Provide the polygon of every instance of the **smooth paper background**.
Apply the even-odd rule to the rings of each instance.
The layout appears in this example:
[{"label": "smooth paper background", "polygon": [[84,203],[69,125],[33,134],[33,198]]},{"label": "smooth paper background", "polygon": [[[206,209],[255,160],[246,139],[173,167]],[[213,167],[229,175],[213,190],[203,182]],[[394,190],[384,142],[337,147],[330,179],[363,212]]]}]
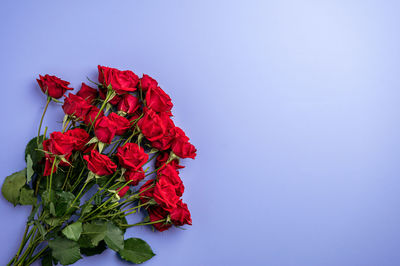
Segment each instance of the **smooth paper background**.
[{"label": "smooth paper background", "polygon": [[[40,74],[53,74],[71,82],[76,89],[89,77],[95,80],[97,64],[132,70],[139,74],[146,73],[156,78],[173,100],[176,124],[184,129],[198,149],[198,158],[194,161],[185,159],[182,175],[186,189],[184,197],[192,212],[193,226],[183,230],[175,229],[162,233],[154,232],[148,227],[130,229],[129,235],[144,238],[158,255],[144,265],[180,266],[237,265],[305,266],[400,266],[400,163],[400,115],[399,111],[400,95],[400,1],[310,1],[223,0],[181,1],[176,0],[66,1],[21,1],[1,0],[0,5],[1,148],[0,157],[0,181],[10,174],[24,167],[23,151],[28,140],[35,136],[45,100],[34,79]],[[13,207],[1,197],[0,202],[0,265],[5,265],[17,250],[30,207]],[[128,265],[117,258],[113,251],[109,250],[103,254],[79,261],[75,265]],[[59,130],[63,114],[59,105],[51,104],[45,122],[50,131]]]}]

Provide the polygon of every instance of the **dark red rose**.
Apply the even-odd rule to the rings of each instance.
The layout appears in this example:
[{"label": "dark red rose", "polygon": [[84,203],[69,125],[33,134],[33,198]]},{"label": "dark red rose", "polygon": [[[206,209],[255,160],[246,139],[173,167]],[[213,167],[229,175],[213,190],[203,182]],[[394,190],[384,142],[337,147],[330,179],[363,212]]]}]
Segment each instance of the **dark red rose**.
[{"label": "dark red rose", "polygon": [[126,186],[121,189],[119,189],[118,193],[119,197],[123,197],[129,190],[129,186]]},{"label": "dark red rose", "polygon": [[172,143],[171,148],[174,153],[181,158],[190,158],[194,159],[196,156],[196,148],[189,141],[189,139],[182,130],[178,127],[175,128],[176,134],[175,138]]},{"label": "dark red rose", "polygon": [[[159,156],[157,156],[155,166],[156,168],[160,168],[164,166],[168,160],[169,158],[169,153],[165,152],[161,152]],[[175,170],[179,172],[178,170],[184,168],[184,166],[180,165],[178,159],[175,159],[168,163],[168,165],[172,166]]]},{"label": "dark red rose", "polygon": [[[148,215],[149,213],[150,222],[154,222],[166,219],[168,216],[168,212],[167,212],[158,206],[152,206],[148,208]],[[171,226],[172,225],[165,222],[167,221],[165,221],[161,222],[152,224],[154,227],[154,228],[161,232],[166,230],[170,228]]]},{"label": "dark red rose", "polygon": [[86,143],[89,142],[90,138],[89,134],[83,129],[79,128],[73,128],[75,129],[68,130],[65,134],[74,138],[75,140],[74,150],[77,151],[79,151],[85,148]]},{"label": "dark red rose", "polygon": [[86,125],[90,125],[95,119],[97,115],[97,117],[96,121],[103,117],[104,116],[104,112],[102,109],[100,113],[99,114],[100,109],[99,108],[95,106],[91,106],[90,110],[89,111],[85,117],[84,122]]},{"label": "dark red rose", "polygon": [[71,93],[65,98],[63,106],[62,107],[64,111],[67,115],[75,117],[80,120],[83,121],[91,108],[91,104],[90,106],[84,99],[79,96],[78,96]]},{"label": "dark red rose", "polygon": [[[122,97],[123,96],[117,95],[116,95],[110,100],[109,101],[110,104],[115,106],[116,105],[121,101]],[[100,88],[99,91],[99,97],[103,100],[105,100],[107,93],[107,89],[105,88]]]},{"label": "dark red rose", "polygon": [[98,65],[98,70],[99,74],[98,81],[106,87],[111,84],[113,90],[118,94],[123,94],[135,91],[139,80],[138,76],[130,70],[123,71],[113,68],[105,67]]},{"label": "dark red rose", "polygon": [[88,163],[87,167],[90,171],[99,176],[105,176],[113,174],[117,168],[117,165],[113,162],[111,160],[108,156],[101,154],[96,150],[92,150],[90,154],[91,155],[84,155],[83,157]]},{"label": "dark red rose", "polygon": [[117,129],[117,128],[116,124],[107,117],[105,116],[104,116],[99,119],[98,118],[95,124],[94,131],[94,132],[99,141],[101,142],[110,144],[112,141],[116,133]]},{"label": "dark red rose", "polygon": [[134,170],[128,170],[124,173],[125,179],[126,181],[130,181],[129,185],[134,186],[138,185],[139,182],[145,178],[145,174],[144,174],[143,170],[136,171]]},{"label": "dark red rose", "polygon": [[168,150],[171,146],[172,142],[175,138],[175,126],[172,120],[167,114],[168,113],[160,113],[159,116],[161,118],[162,122],[165,126],[165,134],[159,139],[151,143],[153,147],[161,151]]},{"label": "dark red rose", "polygon": [[140,200],[142,204],[147,202],[148,201],[152,198],[153,198],[154,186],[154,180],[149,180],[145,183],[143,184],[139,191],[140,195]]},{"label": "dark red rose", "polygon": [[192,225],[192,222],[191,215],[188,209],[187,204],[182,202],[182,200],[180,200],[177,204],[176,208],[175,209],[171,211],[170,216],[172,223],[176,226],[182,226],[185,224]]},{"label": "dark red rose", "polygon": [[157,87],[158,85],[157,81],[151,77],[145,74],[143,74],[142,78],[140,80],[140,84],[142,91],[146,92],[148,90],[151,88]]},{"label": "dark red rose", "polygon": [[[55,164],[53,168],[53,163],[55,159],[56,158],[51,156],[47,154],[45,156],[45,166],[43,176],[50,176],[52,172],[53,173],[57,171],[57,164],[56,166]],[[53,171],[50,170],[54,169],[53,170]]]},{"label": "dark red rose", "polygon": [[165,133],[165,126],[162,120],[159,115],[150,109],[145,108],[144,112],[145,112],[143,117],[141,118],[137,124],[139,127],[144,136],[150,141],[155,141],[161,139]]},{"label": "dark red rose", "polygon": [[123,146],[118,148],[116,156],[117,156],[122,167],[123,167],[129,170],[134,170],[138,171],[147,161],[148,159],[148,155],[144,152],[143,148],[139,147],[136,143],[127,143]]},{"label": "dark red rose", "polygon": [[173,105],[171,101],[171,98],[159,87],[153,87],[148,90],[146,94],[146,101],[147,107],[157,112],[168,112],[172,109]]},{"label": "dark red rose", "polygon": [[164,167],[162,169],[158,170],[157,175],[159,180],[164,179],[170,183],[174,186],[175,190],[177,196],[182,196],[182,195],[184,191],[184,187],[183,183],[180,178],[175,168],[168,164]]},{"label": "dark red rose", "polygon": [[55,76],[51,76],[47,74],[44,76],[39,75],[40,79],[36,79],[43,93],[47,93],[50,97],[58,99],[62,97],[65,93],[68,90],[72,90],[74,89],[67,87],[70,83],[59,78]]},{"label": "dark red rose", "polygon": [[110,113],[108,116],[108,117],[111,121],[115,123],[117,129],[116,131],[116,135],[123,135],[130,127],[130,123],[128,119],[119,115],[115,113]]},{"label": "dark red rose", "polygon": [[96,99],[98,95],[98,91],[95,89],[91,87],[90,87],[84,83],[82,83],[81,88],[77,93],[78,94],[76,95],[81,97],[90,104],[93,104],[95,99]]},{"label": "dark red rose", "polygon": [[154,188],[153,196],[155,200],[163,209],[167,211],[172,211],[175,207],[176,209],[176,205],[179,200],[179,198],[176,193],[174,185],[170,183],[167,179],[163,178],[158,180]]},{"label": "dark red rose", "polygon": [[126,95],[123,95],[121,100],[119,101],[118,106],[118,110],[123,112],[129,115],[131,115],[135,113],[141,105],[137,97],[134,96],[129,94],[124,94]]},{"label": "dark red rose", "polygon": [[72,137],[66,134],[64,134],[60,132],[54,132],[50,134],[50,138],[44,141],[43,144],[43,149],[55,155],[67,155],[71,153],[74,149],[76,145],[76,143],[75,138]]}]

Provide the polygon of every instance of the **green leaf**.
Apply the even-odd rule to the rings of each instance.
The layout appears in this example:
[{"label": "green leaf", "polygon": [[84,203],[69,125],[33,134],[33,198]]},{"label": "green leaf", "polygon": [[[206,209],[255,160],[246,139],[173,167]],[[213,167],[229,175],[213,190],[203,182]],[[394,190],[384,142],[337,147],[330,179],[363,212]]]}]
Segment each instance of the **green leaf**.
[{"label": "green leaf", "polygon": [[82,234],[89,238],[93,246],[97,246],[100,241],[103,240],[106,234],[107,228],[107,224],[103,222],[99,221],[95,221],[90,223],[85,223],[83,226],[83,230]]},{"label": "green leaf", "polygon": [[137,238],[130,238],[124,241],[124,249],[120,250],[119,253],[122,259],[129,261],[133,263],[138,264],[142,263],[150,259],[155,255],[150,247],[146,242],[141,239]]},{"label": "green leaf", "polygon": [[104,241],[100,241],[98,245],[95,247],[93,247],[85,248],[81,246],[81,253],[87,256],[91,256],[95,255],[100,254],[105,250],[106,250],[107,247]]},{"label": "green leaf", "polygon": [[[79,208],[79,200],[75,201],[75,202],[72,207],[71,205],[75,198],[75,195],[70,192],[61,191],[57,191],[51,190],[51,194],[50,201],[49,200],[49,193],[47,190],[42,193],[42,200],[45,207],[45,208],[49,209],[51,214],[55,216],[60,217],[64,216],[64,214],[70,214],[74,212],[75,210]],[[50,205],[54,204],[54,210],[52,206]]]},{"label": "green leaf", "polygon": [[39,145],[37,145],[37,137],[35,137],[29,141],[26,147],[25,152],[25,159],[27,162],[27,156],[30,155],[30,156],[34,166],[35,165],[44,157],[44,153],[43,152],[38,150],[43,148],[41,141],[43,139],[43,135],[42,134],[39,138]]},{"label": "green leaf", "polygon": [[53,265],[52,261],[52,257],[51,252],[46,252],[45,257],[44,255],[41,261],[41,265],[44,266],[51,266]]},{"label": "green leaf", "polygon": [[71,240],[78,241],[78,240],[80,237],[82,230],[82,223],[80,222],[76,222],[74,223],[69,225],[62,230],[62,232],[66,238],[70,239]]},{"label": "green leaf", "polygon": [[33,166],[33,162],[31,158],[30,154],[28,154],[26,159],[27,161],[27,175],[26,179],[27,179],[26,183],[29,183],[30,182],[32,177],[34,174]]},{"label": "green leaf", "polygon": [[27,186],[25,184],[25,186],[21,188],[19,200],[19,203],[22,205],[36,205],[37,201],[37,199],[34,195],[34,191]]},{"label": "green leaf", "polygon": [[81,206],[81,215],[80,215],[81,217],[87,213],[90,213],[93,208],[93,204],[92,206],[91,202],[87,202]]},{"label": "green leaf", "polygon": [[9,176],[4,180],[2,188],[2,193],[4,197],[5,198],[11,203],[15,206],[19,203],[20,189],[25,185],[26,181],[26,168]]},{"label": "green leaf", "polygon": [[67,265],[72,264],[79,260],[81,258],[79,246],[77,242],[64,238],[56,238],[53,240],[49,240],[48,244],[52,251],[52,255],[55,259],[59,260],[62,265]]},{"label": "green leaf", "polygon": [[42,238],[42,240],[44,240],[46,235],[46,231],[42,224],[37,220],[35,220],[34,223],[38,229],[40,234],[41,234]]},{"label": "green leaf", "polygon": [[108,247],[116,251],[122,250],[124,247],[124,232],[118,227],[109,221],[107,224],[107,230],[104,239]]}]

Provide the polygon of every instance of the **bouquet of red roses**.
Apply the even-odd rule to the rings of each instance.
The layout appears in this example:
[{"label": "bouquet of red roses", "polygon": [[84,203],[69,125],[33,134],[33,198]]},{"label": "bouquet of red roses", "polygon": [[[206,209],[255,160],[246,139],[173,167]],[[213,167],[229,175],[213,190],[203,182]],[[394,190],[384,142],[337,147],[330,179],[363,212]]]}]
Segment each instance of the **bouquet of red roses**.
[{"label": "bouquet of red roses", "polygon": [[[47,102],[39,126],[38,135],[28,143],[25,152],[26,168],[7,177],[2,185],[2,194],[11,204],[31,205],[32,209],[19,249],[8,265],[29,265],[42,257],[42,265],[71,264],[82,258],[82,254],[88,256],[102,253],[107,247],[116,251],[122,259],[135,263],[141,263],[153,257],[154,253],[146,242],[138,238],[123,238],[127,228],[143,225],[152,225],[157,231],[163,231],[173,226],[191,225],[191,216],[186,204],[180,199],[184,191],[184,186],[179,176],[181,158],[196,158],[196,149],[190,142],[183,130],[173,123],[171,110],[173,106],[170,98],[158,85],[157,81],[145,74],[140,79],[135,73],[102,66],[98,66],[98,77],[97,90],[83,83],[81,89],[75,94],[64,95],[70,88],[68,82],[51,75],[40,76],[37,81],[41,89],[47,96]],[[41,136],[42,122],[50,102],[62,103],[62,107],[65,113],[61,131],[51,133],[47,137],[47,126]],[[132,224],[128,224],[126,217],[139,211],[144,210],[146,215],[142,221]],[[65,97],[63,103],[58,99]]]}]

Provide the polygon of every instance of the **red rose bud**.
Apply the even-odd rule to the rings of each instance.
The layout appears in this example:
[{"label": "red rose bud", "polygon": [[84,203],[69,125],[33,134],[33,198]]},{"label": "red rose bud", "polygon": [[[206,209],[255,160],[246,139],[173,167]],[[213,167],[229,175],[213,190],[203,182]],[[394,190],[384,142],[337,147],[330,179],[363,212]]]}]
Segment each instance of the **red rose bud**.
[{"label": "red rose bud", "polygon": [[171,118],[165,113],[160,113],[159,116],[161,118],[162,122],[165,126],[165,134],[159,139],[151,143],[153,147],[161,151],[162,151],[166,150],[170,148],[172,143],[175,138],[175,126]]},{"label": "red rose bud", "polygon": [[129,94],[124,94],[126,95],[123,95],[121,100],[119,101],[118,106],[118,111],[121,111],[129,115],[131,115],[135,113],[141,105],[137,97],[134,96]]},{"label": "red rose bud", "polygon": [[129,190],[129,186],[126,186],[124,187],[118,191],[118,195],[119,197],[123,197]]},{"label": "red rose bud", "polygon": [[91,106],[90,110],[89,111],[85,117],[84,122],[87,126],[88,125],[92,124],[93,121],[95,121],[96,115],[97,117],[96,121],[100,119],[104,116],[104,112],[102,109],[100,113],[99,114],[100,109],[99,108],[95,106]]},{"label": "red rose bud", "polygon": [[147,182],[143,184],[139,191],[140,195],[140,200],[142,204],[147,202],[148,201],[153,198],[154,186],[154,180],[148,180]]},{"label": "red rose bud", "polygon": [[133,170],[137,171],[147,162],[148,158],[148,154],[145,153],[144,150],[135,143],[127,143],[123,146],[118,148],[116,156],[117,156],[122,167],[123,167],[129,170]]},{"label": "red rose bud", "polygon": [[78,128],[73,128],[75,129],[68,130],[65,134],[74,138],[75,140],[74,150],[77,151],[79,151],[85,148],[86,143],[90,140],[90,136],[89,135],[84,129]]},{"label": "red rose bud", "polygon": [[155,87],[149,89],[146,94],[146,101],[147,107],[157,112],[168,112],[172,109],[173,105],[171,101],[171,98],[159,87]]},{"label": "red rose bud", "polygon": [[98,91],[95,89],[91,87],[90,87],[84,83],[82,83],[81,88],[76,95],[81,97],[90,104],[94,104],[93,103],[98,96]]},{"label": "red rose bud", "polygon": [[175,130],[177,132],[175,138],[172,143],[171,148],[174,153],[181,158],[190,158],[194,159],[196,156],[196,150],[195,146],[190,143],[189,144],[189,139],[182,130],[178,127],[176,127]]},{"label": "red rose bud", "polygon": [[70,93],[65,99],[62,107],[65,113],[70,116],[75,117],[79,120],[83,121],[91,108],[91,104],[90,106],[84,99],[79,96]]},{"label": "red rose bud", "polygon": [[[165,219],[168,217],[168,212],[157,206],[153,206],[149,208],[148,207],[148,211],[150,222],[154,222]],[[171,227],[171,224],[169,224],[164,221],[165,222],[161,222],[152,224],[155,229],[161,232],[167,230]]]},{"label": "red rose bud", "polygon": [[129,185],[134,186],[138,185],[139,182],[145,178],[145,174],[144,174],[143,170],[136,171],[134,170],[127,170],[124,174],[125,179],[126,181],[130,181]]},{"label": "red rose bud", "polygon": [[172,223],[176,226],[182,226],[185,224],[192,225],[192,222],[191,215],[188,209],[187,204],[183,203],[181,199],[177,204],[177,205],[175,209],[171,211],[170,216]]},{"label": "red rose bud", "polygon": [[102,117],[96,121],[94,129],[95,134],[99,141],[105,143],[110,144],[112,141],[116,133],[117,129],[117,125],[107,117],[105,116]]},{"label": "red rose bud", "polygon": [[115,113],[110,113],[108,116],[108,117],[111,121],[115,123],[117,129],[116,131],[116,135],[123,135],[130,127],[130,123],[128,119],[119,115]]},{"label": "red rose bud", "polygon": [[184,191],[184,187],[183,183],[180,178],[177,171],[176,172],[175,168],[170,165],[166,165],[166,166],[159,170],[158,169],[157,175],[159,180],[164,179],[174,186],[176,195],[181,197]]},{"label": "red rose bud", "polygon": [[143,76],[140,80],[140,84],[142,91],[146,92],[148,90],[151,88],[157,87],[158,85],[157,81],[151,77],[145,74],[143,74]]},{"label": "red rose bud", "polygon": [[55,76],[51,76],[47,74],[44,76],[39,75],[40,79],[36,79],[43,93],[47,93],[47,95],[53,98],[58,99],[62,97],[65,93],[68,90],[72,90],[74,89],[67,87],[70,83],[59,78]]},{"label": "red rose bud", "polygon": [[154,188],[154,191],[153,196],[155,200],[163,209],[167,211],[171,211],[175,208],[178,201],[179,201],[179,197],[177,195],[175,191],[175,187],[166,179],[164,178],[159,180],[158,180]]},{"label": "red rose bud", "polygon": [[108,156],[101,154],[96,150],[92,150],[90,154],[91,155],[84,155],[83,157],[88,163],[88,169],[95,174],[99,176],[105,176],[113,174],[117,168],[117,165],[113,162],[111,160]]},{"label": "red rose bud", "polygon": [[[122,97],[122,96],[119,95],[115,95],[112,99],[107,102],[110,103],[110,104],[115,106],[116,105],[121,101]],[[107,89],[105,88],[100,88],[99,91],[99,95],[100,99],[105,100],[106,98],[107,93]]]},{"label": "red rose bud", "polygon": [[159,115],[150,109],[145,108],[144,112],[145,112],[143,117],[141,118],[137,124],[139,127],[144,136],[150,141],[155,141],[161,139],[165,133],[165,126],[162,120]]},{"label": "red rose bud", "polygon": [[105,67],[99,65],[98,68],[99,74],[98,79],[100,83],[107,87],[111,85],[113,90],[118,94],[124,94],[135,91],[139,80],[138,76],[130,70],[123,71],[113,68]]}]

